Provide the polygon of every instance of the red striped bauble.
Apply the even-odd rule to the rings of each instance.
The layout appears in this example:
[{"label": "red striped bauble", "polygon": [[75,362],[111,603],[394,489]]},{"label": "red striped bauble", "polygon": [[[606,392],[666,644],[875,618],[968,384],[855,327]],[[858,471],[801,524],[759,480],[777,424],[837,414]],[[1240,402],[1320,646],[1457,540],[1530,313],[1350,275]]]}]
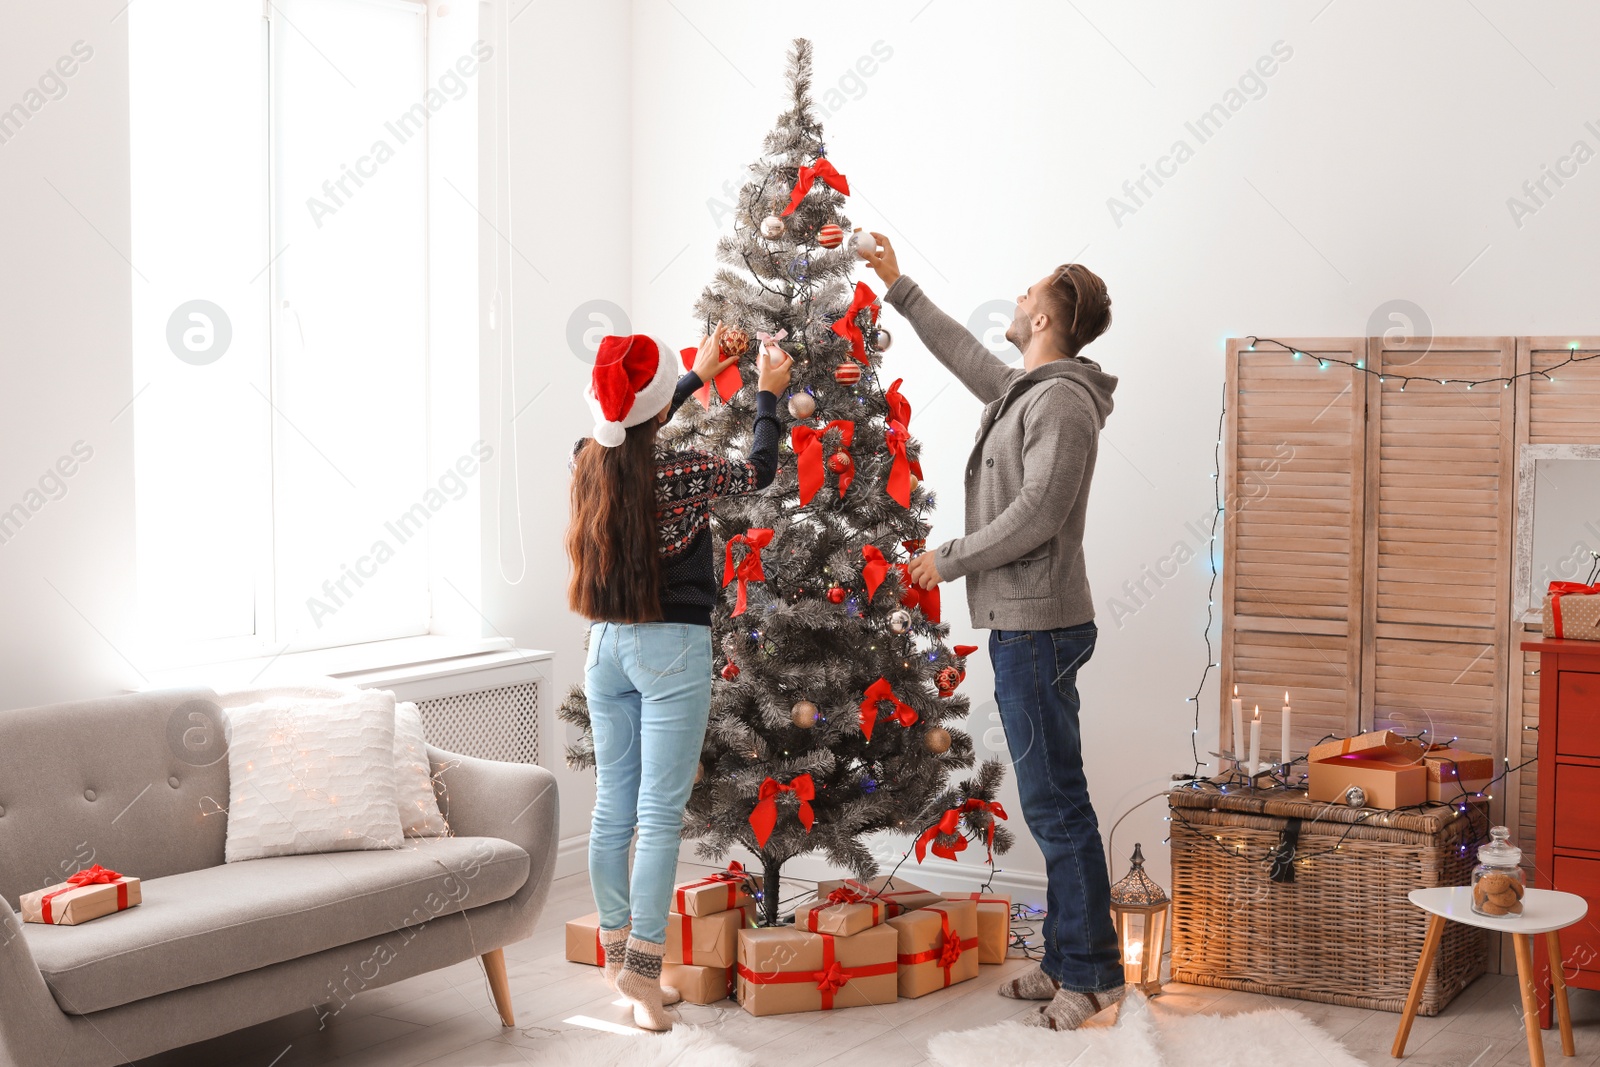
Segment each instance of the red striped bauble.
[{"label": "red striped bauble", "polygon": [[860,381],[861,373],[861,366],[853,361],[839,363],[834,372],[835,380],[846,385],[853,385]]},{"label": "red striped bauble", "polygon": [[818,244],[825,248],[832,249],[837,247],[842,243],[844,235],[842,229],[834,224],[825,224],[817,233]]}]

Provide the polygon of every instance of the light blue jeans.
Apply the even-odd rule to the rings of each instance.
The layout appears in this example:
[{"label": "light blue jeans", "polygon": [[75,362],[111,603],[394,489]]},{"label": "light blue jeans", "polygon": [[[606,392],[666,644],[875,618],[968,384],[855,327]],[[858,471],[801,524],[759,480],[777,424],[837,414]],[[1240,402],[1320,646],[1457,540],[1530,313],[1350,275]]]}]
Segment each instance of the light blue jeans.
[{"label": "light blue jeans", "polygon": [[[616,930],[633,921],[632,937],[657,944],[665,943],[668,908],[676,872],[683,812],[693,787],[709,715],[712,655],[710,627],[695,624],[667,622],[629,624],[593,622],[585,668],[585,686],[597,765],[597,793],[590,836],[589,871],[601,929]],[[627,853],[637,827],[638,837],[630,885]]]}]

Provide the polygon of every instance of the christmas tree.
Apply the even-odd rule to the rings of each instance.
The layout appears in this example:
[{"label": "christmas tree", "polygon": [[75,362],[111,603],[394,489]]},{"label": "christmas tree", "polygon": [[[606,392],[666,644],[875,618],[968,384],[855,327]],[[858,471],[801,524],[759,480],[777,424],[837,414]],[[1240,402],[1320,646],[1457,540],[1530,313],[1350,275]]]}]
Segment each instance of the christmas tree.
[{"label": "christmas tree", "polygon": [[[774,482],[762,492],[718,500],[711,526],[725,590],[712,622],[721,654],[699,776],[685,815],[685,836],[699,839],[699,855],[719,862],[735,844],[758,854],[764,873],[763,923],[777,923],[783,863],[817,849],[862,879],[878,873],[864,838],[880,830],[913,834],[950,859],[973,838],[1002,853],[1012,843],[994,799],[1004,771],[993,759],[952,789],[948,772],[975,764],[971,737],[953,725],[968,714],[968,698],[956,693],[970,646],[946,647],[937,589],[918,590],[905,572],[905,561],[923,548],[934,497],[920,482],[919,444],[908,432],[911,410],[895,382],[881,385],[889,332],[876,324],[880,306],[870,288],[851,279],[859,262],[844,209],[849,181],[829,160],[810,96],[811,44],[794,41],[787,66],[793,106],[780,115],[741,193],[732,233],[717,242],[721,268],[696,303],[697,326],[732,325],[731,355],[745,345],[740,364],[703,389],[662,432],[662,446],[747,456],[755,410],[755,358],[760,344],[776,344],[795,358],[787,408],[792,418]],[[574,768],[594,765],[586,704],[580,684],[569,693],[559,714],[585,734],[567,753]]]}]

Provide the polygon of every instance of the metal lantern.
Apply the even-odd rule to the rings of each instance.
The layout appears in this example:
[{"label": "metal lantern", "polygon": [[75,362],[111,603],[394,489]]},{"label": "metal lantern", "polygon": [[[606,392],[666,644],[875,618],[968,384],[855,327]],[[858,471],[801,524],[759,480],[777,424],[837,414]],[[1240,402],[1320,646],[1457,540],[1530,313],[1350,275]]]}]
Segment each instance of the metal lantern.
[{"label": "metal lantern", "polygon": [[1111,888],[1112,913],[1118,932],[1126,983],[1137,986],[1146,995],[1158,994],[1161,985],[1160,972],[1169,900],[1167,894],[1145,871],[1141,844],[1136,843],[1131,859],[1131,870]]}]

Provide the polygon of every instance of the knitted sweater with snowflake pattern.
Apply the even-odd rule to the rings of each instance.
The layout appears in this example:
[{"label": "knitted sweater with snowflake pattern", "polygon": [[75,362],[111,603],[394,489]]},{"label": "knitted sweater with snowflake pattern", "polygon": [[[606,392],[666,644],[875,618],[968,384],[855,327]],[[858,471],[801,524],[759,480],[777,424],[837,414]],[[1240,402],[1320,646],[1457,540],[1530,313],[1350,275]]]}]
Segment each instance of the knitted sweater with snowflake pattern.
[{"label": "knitted sweater with snowflake pattern", "polygon": [[[732,460],[699,450],[656,450],[656,510],[661,578],[661,620],[709,626],[720,587],[715,572],[709,520],[714,500],[764,489],[775,478],[780,425],[777,416],[777,398],[771,391],[757,392],[752,448],[748,460]],[[703,383],[692,370],[677,382],[669,414],[669,418]],[[582,438],[573,446],[570,468],[590,438]]]}]

